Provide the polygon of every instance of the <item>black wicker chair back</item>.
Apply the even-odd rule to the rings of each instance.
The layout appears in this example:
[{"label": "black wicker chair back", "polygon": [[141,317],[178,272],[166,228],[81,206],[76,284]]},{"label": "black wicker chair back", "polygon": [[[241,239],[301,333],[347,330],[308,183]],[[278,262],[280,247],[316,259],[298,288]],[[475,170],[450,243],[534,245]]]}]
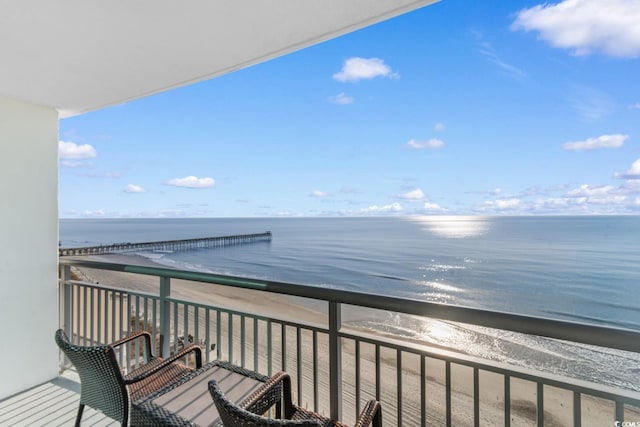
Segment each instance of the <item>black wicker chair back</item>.
[{"label": "black wicker chair back", "polygon": [[[188,346],[166,358],[152,356],[151,335],[144,331],[131,334],[108,345],[82,346],[72,344],[63,330],[59,329],[55,335],[56,343],[74,365],[79,375],[81,384],[81,396],[75,426],[79,427],[85,405],[92,407],[119,422],[125,427],[129,424],[130,407],[131,403],[183,378],[202,366],[201,348],[193,345]],[[142,350],[145,357],[144,364],[128,373],[124,374],[117,360],[114,348],[138,339],[144,339]],[[193,355],[193,369],[182,363]]]},{"label": "black wicker chair back", "polygon": [[[237,405],[230,401],[220,389],[219,385],[213,380],[208,383],[209,390],[225,427],[287,426],[311,426],[334,427],[346,427],[343,423],[295,405],[292,400],[292,394],[291,379],[288,373],[281,371],[273,376],[260,388],[244,401]],[[380,402],[374,400],[369,400],[356,420],[354,427],[364,427],[372,425],[376,427],[382,427],[382,415]],[[259,415],[265,413],[274,406],[276,407],[276,415],[275,419],[266,418]],[[282,414],[284,419],[279,419]]]},{"label": "black wicker chair back", "polygon": [[56,343],[74,365],[80,378],[81,386],[80,408],[76,425],[79,425],[82,414],[82,409],[87,405],[102,412],[117,421],[121,422],[123,426],[127,425],[129,405],[129,397],[123,377],[113,349],[110,345],[88,346],[78,346],[71,343],[64,331],[60,329],[56,333],[55,337]]},{"label": "black wicker chair back", "polygon": [[218,384],[215,380],[211,380],[208,384],[209,391],[218,410],[221,419],[225,427],[255,427],[270,426],[274,427],[299,426],[323,426],[315,420],[293,420],[271,419],[257,415],[231,402],[221,390]]}]

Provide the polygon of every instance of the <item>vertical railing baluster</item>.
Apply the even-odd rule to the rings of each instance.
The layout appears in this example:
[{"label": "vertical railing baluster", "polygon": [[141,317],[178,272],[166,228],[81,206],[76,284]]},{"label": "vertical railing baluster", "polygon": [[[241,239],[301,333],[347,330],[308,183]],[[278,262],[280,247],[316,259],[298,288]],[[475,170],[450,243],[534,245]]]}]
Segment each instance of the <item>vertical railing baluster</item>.
[{"label": "vertical railing baluster", "polygon": [[582,417],[581,400],[581,393],[574,391],[573,394],[573,423],[574,427],[581,427],[582,425],[581,421]]},{"label": "vertical railing baluster", "polygon": [[258,321],[257,317],[254,317],[253,324],[253,346],[254,362],[253,360],[254,366],[254,370],[259,373],[259,342],[258,337],[259,339],[258,326]]},{"label": "vertical railing baluster", "polygon": [[152,341],[152,346],[153,354],[162,354],[161,340],[158,339],[160,335],[158,328],[158,319],[159,301],[153,298],[151,302],[152,314],[152,329],[151,333],[153,342]]},{"label": "vertical railing baluster", "polygon": [[302,367],[302,344],[301,340],[302,336],[300,327],[296,327],[297,333],[297,351],[296,355],[297,359],[297,365],[298,391],[298,401],[301,405],[303,401],[302,386],[302,380],[303,376]]},{"label": "vertical railing baluster", "polygon": [[68,337],[73,338],[72,327],[72,313],[73,309],[72,304],[72,285],[68,283],[71,279],[71,266],[65,265],[62,270],[63,276],[60,286],[61,296],[61,301],[63,301],[62,318],[62,323],[61,328],[64,330]]},{"label": "vertical railing baluster", "polygon": [[360,404],[361,396],[360,390],[361,388],[361,340],[355,340],[355,356],[354,354],[355,360],[355,410],[356,414],[359,414],[361,410],[361,402]]},{"label": "vertical railing baluster", "polygon": [[318,354],[318,334],[315,329],[313,332],[313,381],[314,407],[314,411],[318,413],[319,407],[319,384],[318,377],[319,379]]},{"label": "vertical railing baluster", "polygon": [[179,324],[179,304],[176,302],[172,303],[173,311],[173,331],[172,336],[173,340],[173,344],[172,348],[173,352],[178,351],[178,346]]},{"label": "vertical railing baluster", "polygon": [[199,308],[198,306],[194,306],[194,311],[193,315],[194,321],[194,332],[193,334],[194,340],[193,344],[200,346],[200,330],[199,326],[200,322]]},{"label": "vertical railing baluster", "polygon": [[113,342],[114,331],[116,327],[116,315],[115,302],[114,300],[115,296],[115,292],[111,291],[109,293],[109,298],[110,316],[111,320],[110,325],[110,330],[107,334],[107,342]]},{"label": "vertical railing baluster", "polygon": [[90,297],[89,299],[91,307],[88,312],[90,319],[89,323],[90,331],[88,335],[90,339],[89,342],[91,346],[97,344],[94,338],[95,324],[95,317],[93,314],[93,310],[95,302],[95,288],[89,288],[90,292]]},{"label": "vertical railing baluster", "polygon": [[216,357],[218,359],[222,359],[222,345],[221,340],[222,342],[221,319],[221,313],[218,309],[216,312],[216,339],[217,343],[216,348],[217,348]]},{"label": "vertical railing baluster", "polygon": [[402,407],[403,409],[402,401],[403,403],[402,396],[402,353],[400,349],[396,349],[396,361],[397,385],[396,383],[397,391],[397,426],[403,426],[403,414]]},{"label": "vertical railing baluster", "polygon": [[537,423],[538,427],[544,427],[544,387],[542,382],[538,382],[537,385]]},{"label": "vertical railing baluster", "polygon": [[70,336],[75,344],[80,344],[81,315],[81,285],[73,285],[73,317],[72,330],[75,336],[75,340],[72,335]]},{"label": "vertical railing baluster", "polygon": [[624,423],[624,403],[619,400],[615,400],[615,420],[620,422],[621,424]]},{"label": "vertical railing baluster", "polygon": [[[148,304],[149,302],[147,297],[143,295],[142,300],[142,317],[144,321],[142,330],[151,333],[149,326],[148,315]],[[141,342],[142,348],[142,352],[145,362],[151,356],[147,354],[146,346],[144,345],[144,341]],[[151,343],[153,349],[153,341]],[[153,340],[153,337],[151,339]]]},{"label": "vertical railing baluster", "polygon": [[287,371],[287,350],[286,348],[287,344],[286,328],[284,324],[282,322],[281,327],[281,333],[280,331],[281,337],[281,350],[280,348],[281,356],[281,370],[286,371]]},{"label": "vertical railing baluster", "polygon": [[161,353],[162,357],[169,357],[170,353],[170,305],[168,299],[171,294],[171,282],[169,277],[161,276],[160,279],[159,299],[160,321],[160,339]]},{"label": "vertical railing baluster", "polygon": [[480,405],[479,374],[479,370],[476,366],[473,369],[473,385],[474,407],[474,426],[479,427],[480,423]]},{"label": "vertical railing baluster", "polygon": [[[118,309],[119,326],[119,330],[113,332],[117,332],[117,339],[118,339],[122,337],[123,329],[123,294],[122,292],[118,292],[119,310]],[[122,367],[123,361],[123,355],[121,351],[119,354],[119,362]]]},{"label": "vertical railing baluster", "polygon": [[452,398],[451,367],[451,363],[448,359],[445,362],[445,385],[446,393],[445,397],[446,401],[446,423],[447,427],[452,427],[452,410],[451,406]]},{"label": "vertical railing baluster", "polygon": [[205,364],[211,361],[210,353],[211,351],[211,345],[210,322],[210,309],[205,307],[205,326],[204,324],[205,330]]},{"label": "vertical railing baluster", "polygon": [[126,301],[126,309],[123,313],[125,318],[124,320],[126,321],[126,326],[122,325],[123,327],[123,332],[127,332],[125,334],[121,334],[121,336],[126,335],[132,331],[131,318],[132,308],[132,304],[131,297],[129,293],[126,293],[125,297]]},{"label": "vertical railing baluster", "polygon": [[341,369],[342,363],[341,359],[342,353],[341,339],[339,334],[342,326],[341,321],[341,304],[330,300],[329,305],[329,383],[330,415],[332,419],[340,419],[342,411],[342,386]]},{"label": "vertical railing baluster", "polygon": [[[131,333],[136,333],[140,331],[139,299],[140,301],[139,295],[135,295],[133,299],[129,313],[129,324],[131,328]],[[133,368],[138,368],[138,360],[140,340],[136,339],[126,347],[131,351],[129,358],[133,363]],[[131,296],[129,296],[129,301],[131,301]]]},{"label": "vertical railing baluster", "polygon": [[233,317],[232,313],[227,313],[227,317],[228,321],[227,323],[228,327],[227,326],[228,346],[228,358],[229,362],[234,363],[233,356],[234,351],[233,346]]},{"label": "vertical railing baluster", "polygon": [[273,373],[273,359],[272,354],[273,356],[272,329],[272,324],[270,318],[267,322],[267,371],[268,369],[267,375],[272,377]]},{"label": "vertical railing baluster", "polygon": [[426,425],[426,419],[427,407],[426,403],[427,399],[426,380],[427,376],[426,375],[426,358],[424,354],[420,356],[421,361],[420,366],[420,379],[421,383],[420,385],[421,393],[420,391],[421,399],[421,425],[424,426]]},{"label": "vertical railing baluster", "polygon": [[[188,322],[189,316],[189,308],[186,303],[182,305],[183,309],[183,330],[182,343],[183,349],[187,347],[189,344],[189,326]],[[179,348],[178,351],[180,350]]]},{"label": "vertical railing baluster", "polygon": [[240,317],[241,326],[240,337],[240,343],[241,349],[240,347],[241,354],[240,358],[241,362],[240,366],[245,367],[246,367],[246,348],[245,350],[246,342],[246,331],[245,320],[246,318],[244,314],[241,314]]},{"label": "vertical railing baluster", "polygon": [[[131,320],[132,306],[131,296],[127,292],[126,299],[127,302],[126,307],[126,319],[127,325],[124,331],[128,331],[120,336],[125,335],[129,333],[133,332],[133,328]],[[127,372],[131,372],[131,358],[132,360],[131,351],[131,342],[127,345],[121,348],[126,348],[126,366]]]},{"label": "vertical railing baluster", "polygon": [[375,346],[375,392],[376,400],[381,400],[381,352],[380,345],[376,343]]},{"label": "vertical railing baluster", "polygon": [[88,345],[87,338],[87,314],[88,296],[87,298],[88,291],[86,287],[83,287],[82,297],[82,301],[83,307],[81,312],[83,313],[82,331],[82,335],[83,339],[82,342],[84,346]]},{"label": "vertical railing baluster", "polygon": [[[59,295],[59,302],[61,306],[59,313],[59,326],[66,333],[68,337],[72,337],[71,329],[72,297],[72,291],[68,282],[71,278],[71,267],[68,265],[63,265],[61,272],[61,276],[59,283],[59,287],[58,291]],[[67,363],[66,358],[60,350],[59,355],[59,372],[66,367]]]},{"label": "vertical railing baluster", "polygon": [[510,383],[510,376],[505,374],[504,377],[504,402],[505,414],[504,423],[505,427],[511,427],[511,406]]},{"label": "vertical railing baluster", "polygon": [[104,293],[103,289],[98,289],[97,300],[98,298],[97,305],[97,336],[96,338],[98,343],[105,343],[102,339],[102,331],[103,327],[102,320],[102,297]]}]

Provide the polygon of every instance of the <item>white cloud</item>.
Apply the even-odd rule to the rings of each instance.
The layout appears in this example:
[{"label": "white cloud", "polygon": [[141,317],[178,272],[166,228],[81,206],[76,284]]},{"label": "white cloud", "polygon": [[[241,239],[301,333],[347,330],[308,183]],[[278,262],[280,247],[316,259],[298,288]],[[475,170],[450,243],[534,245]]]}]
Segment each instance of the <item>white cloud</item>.
[{"label": "white cloud", "polygon": [[606,148],[617,148],[622,147],[625,141],[629,139],[629,135],[617,134],[613,134],[609,135],[604,135],[594,138],[589,138],[583,141],[568,142],[562,145],[565,150],[578,151],[585,151]]},{"label": "white cloud", "polygon": [[609,185],[595,185],[583,184],[577,188],[570,190],[566,193],[567,204],[571,204],[593,211],[595,207],[598,211],[602,205],[609,210],[620,208],[624,208],[628,203],[628,194],[635,192],[630,188],[626,189],[622,187],[617,187]]},{"label": "white cloud", "polygon": [[328,193],[320,190],[315,190],[311,192],[310,197],[320,198],[327,197],[328,195]]},{"label": "white cloud", "polygon": [[383,60],[378,58],[367,58],[353,57],[346,60],[344,63],[341,71],[333,75],[333,79],[343,82],[356,82],[363,79],[372,79],[378,77],[398,78],[399,74],[392,71],[389,66],[385,64]]},{"label": "white cloud", "polygon": [[[638,212],[636,201],[640,195],[640,179],[636,180],[626,180],[621,186],[584,184],[576,187],[561,186],[564,190],[561,196],[545,197],[545,193],[536,193],[532,192],[528,195],[509,198],[505,197],[485,202],[473,209],[484,214],[499,214],[504,213],[517,214],[616,214]],[[640,163],[637,169],[640,173]],[[525,190],[521,194],[529,192]]]},{"label": "white cloud", "polygon": [[515,198],[509,199],[501,199],[489,201],[486,201],[484,205],[485,209],[496,210],[500,211],[507,210],[514,210],[520,208],[522,205],[522,200]]},{"label": "white cloud", "polygon": [[636,179],[634,180],[628,180],[623,183],[619,188],[621,193],[628,194],[636,194],[640,195],[640,180]]},{"label": "white cloud", "polygon": [[198,178],[194,176],[187,176],[189,177],[171,179],[166,183],[169,185],[179,187],[198,189],[213,187],[215,184],[215,179],[207,177],[203,178]]},{"label": "white cloud", "polygon": [[586,184],[584,184],[579,187],[575,189],[571,190],[567,192],[567,196],[572,197],[598,197],[605,196],[611,193],[616,187],[606,185],[600,186],[593,186]]},{"label": "white cloud", "polygon": [[442,123],[436,123],[434,126],[434,130],[438,132],[442,132],[446,130],[446,126]]},{"label": "white cloud", "polygon": [[143,187],[133,184],[129,184],[124,190],[124,192],[129,193],[145,193],[146,191]]},{"label": "white cloud", "polygon": [[443,141],[439,139],[433,138],[427,141],[420,141],[412,139],[406,143],[410,148],[419,149],[439,149],[445,146]]},{"label": "white cloud", "polygon": [[544,40],[555,47],[573,50],[576,55],[587,55],[593,53],[600,53],[616,57],[635,57],[640,55],[640,2],[636,0],[565,0],[555,4],[541,4],[518,12],[516,19],[511,26],[512,30],[536,31],[540,39]]},{"label": "white cloud", "polygon": [[59,141],[59,159],[78,159],[95,158],[97,155],[95,148],[88,144],[78,145],[72,142]]},{"label": "white cloud", "polygon": [[438,205],[438,204],[431,202],[428,201],[424,203],[423,208],[426,211],[443,211],[443,208]]},{"label": "white cloud", "polygon": [[640,102],[638,102],[629,106],[629,109],[639,109],[640,111]]},{"label": "white cloud", "polygon": [[361,209],[360,212],[362,214],[375,214],[396,213],[403,212],[404,208],[398,203],[395,203],[387,205],[381,206],[373,205],[366,208]]},{"label": "white cloud", "polygon": [[495,206],[499,209],[511,209],[516,208],[520,206],[522,202],[520,199],[518,199],[512,198],[514,199],[496,200],[495,202]]},{"label": "white cloud", "polygon": [[400,194],[397,197],[401,199],[415,201],[419,201],[424,200],[425,196],[423,192],[420,188],[416,188],[416,189]]},{"label": "white cloud", "polygon": [[330,102],[341,105],[346,105],[351,104],[355,101],[353,97],[347,95],[347,94],[343,92],[337,95],[329,97]]},{"label": "white cloud", "polygon": [[633,162],[630,169],[625,172],[621,173],[616,172],[614,176],[617,178],[624,179],[640,179],[640,159],[637,159],[637,160]]}]

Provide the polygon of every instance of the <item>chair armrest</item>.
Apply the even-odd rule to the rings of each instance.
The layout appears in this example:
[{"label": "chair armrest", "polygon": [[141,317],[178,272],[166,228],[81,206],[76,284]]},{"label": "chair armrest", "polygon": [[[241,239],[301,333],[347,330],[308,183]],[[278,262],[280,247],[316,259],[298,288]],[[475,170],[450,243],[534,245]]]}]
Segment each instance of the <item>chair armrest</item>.
[{"label": "chair armrest", "polygon": [[[259,414],[251,411],[230,401],[221,389],[215,380],[208,381],[208,388],[211,395],[224,423],[230,421],[235,426],[247,425],[256,426],[265,426],[269,425],[280,426],[307,426],[320,427],[325,425],[316,420],[297,420],[275,419],[264,418],[261,416],[266,410]],[[281,382],[281,377],[272,382],[266,387],[261,387],[263,392],[271,393],[271,391],[279,388],[278,386]],[[251,396],[243,402],[251,400]],[[253,393],[259,396],[262,393]]]},{"label": "chair armrest", "polygon": [[275,374],[237,406],[256,414],[263,414],[276,404],[277,406],[277,417],[281,417],[281,404],[284,403],[284,409],[285,419],[291,417],[295,411],[291,397],[291,380],[289,374],[281,370]]},{"label": "chair armrest", "polygon": [[162,359],[157,365],[150,369],[145,371],[140,374],[130,378],[126,378],[124,381],[125,384],[131,384],[142,380],[160,371],[164,368],[172,364],[192,352],[195,352],[196,362],[196,369],[202,367],[202,358],[201,349],[195,345],[191,345],[165,359]]},{"label": "chair armrest", "polygon": [[382,427],[382,420],[381,405],[379,401],[373,400],[368,401],[363,410],[359,416],[354,426],[355,427],[366,427],[373,424],[373,427]]},{"label": "chair armrest", "polygon": [[144,338],[145,344],[145,349],[147,357],[147,361],[151,360],[153,357],[151,346],[151,336],[149,332],[145,331],[140,331],[142,332],[133,333],[122,338],[110,344],[109,345],[113,348],[115,348],[126,343],[142,337]]}]

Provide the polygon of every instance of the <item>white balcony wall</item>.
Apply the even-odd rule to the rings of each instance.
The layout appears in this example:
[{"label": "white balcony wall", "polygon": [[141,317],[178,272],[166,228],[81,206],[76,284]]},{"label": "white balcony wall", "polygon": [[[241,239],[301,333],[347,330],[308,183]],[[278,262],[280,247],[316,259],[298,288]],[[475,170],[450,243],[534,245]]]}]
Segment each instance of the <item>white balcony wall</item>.
[{"label": "white balcony wall", "polygon": [[3,345],[0,360],[0,399],[49,380],[57,376],[57,350],[53,338],[58,320],[58,296],[57,292],[58,188],[58,114],[55,109],[24,103],[0,96],[0,195],[1,201],[0,226],[0,325]]}]

